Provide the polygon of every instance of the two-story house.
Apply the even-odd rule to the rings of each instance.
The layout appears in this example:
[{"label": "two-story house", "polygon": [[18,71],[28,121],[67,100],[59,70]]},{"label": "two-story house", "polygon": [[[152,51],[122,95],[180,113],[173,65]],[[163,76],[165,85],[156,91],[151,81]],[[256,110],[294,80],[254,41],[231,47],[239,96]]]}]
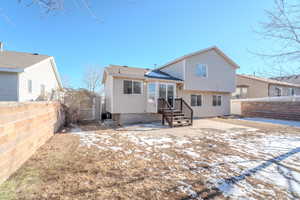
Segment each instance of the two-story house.
[{"label": "two-story house", "polygon": [[189,54],[174,60],[154,70],[122,66],[111,65],[105,68],[102,82],[105,87],[105,105],[106,111],[112,114],[112,118],[121,124],[153,121],[160,119],[163,114],[165,114],[165,120],[171,123],[169,116],[171,115],[172,120],[186,119],[191,124],[190,116],[197,117],[210,117],[228,115],[230,114],[230,103],[231,93],[235,91],[235,80],[237,65],[219,49],[216,47],[212,47]]}]

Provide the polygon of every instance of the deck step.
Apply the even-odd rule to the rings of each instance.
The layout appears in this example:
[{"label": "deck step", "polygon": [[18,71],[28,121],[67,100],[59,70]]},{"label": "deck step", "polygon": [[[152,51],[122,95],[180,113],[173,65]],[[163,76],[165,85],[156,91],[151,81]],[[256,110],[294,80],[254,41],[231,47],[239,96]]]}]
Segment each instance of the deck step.
[{"label": "deck step", "polygon": [[178,120],[173,120],[173,124],[175,121],[177,124],[180,123],[189,123],[190,121],[190,119],[180,119]]}]

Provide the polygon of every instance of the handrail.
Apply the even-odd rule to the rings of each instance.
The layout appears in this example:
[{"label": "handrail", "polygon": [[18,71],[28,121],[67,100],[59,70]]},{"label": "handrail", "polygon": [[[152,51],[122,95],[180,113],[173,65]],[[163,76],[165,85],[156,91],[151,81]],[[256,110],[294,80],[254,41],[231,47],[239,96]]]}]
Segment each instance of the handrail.
[{"label": "handrail", "polygon": [[182,102],[191,112],[191,124],[193,124],[193,110],[182,98]]},{"label": "handrail", "polygon": [[180,109],[182,113],[183,111],[183,104],[190,112],[190,116],[191,124],[193,124],[193,110],[187,103],[183,98],[176,98],[175,101],[178,100],[180,100]]},{"label": "handrail", "polygon": [[[158,111],[162,113],[163,117],[163,120],[162,121],[164,125],[164,120],[166,120],[172,128],[173,126],[174,110],[173,110],[171,105],[163,98],[159,98],[158,101],[158,102],[161,101],[163,102],[163,108],[158,108]],[[165,110],[170,110],[171,112],[171,119],[168,118],[165,113]],[[167,108],[164,108],[166,104]]]},{"label": "handrail", "polygon": [[175,115],[174,112],[178,112],[179,109],[181,113],[183,113],[186,117],[190,118],[190,120],[191,126],[193,123],[193,110],[187,103],[183,98],[175,98],[174,101],[174,107],[171,106],[169,102],[165,99],[163,98],[159,98],[158,100],[157,98],[158,104],[158,112],[162,114],[162,122],[164,125],[165,120],[168,122],[171,127],[173,127],[173,120]]}]

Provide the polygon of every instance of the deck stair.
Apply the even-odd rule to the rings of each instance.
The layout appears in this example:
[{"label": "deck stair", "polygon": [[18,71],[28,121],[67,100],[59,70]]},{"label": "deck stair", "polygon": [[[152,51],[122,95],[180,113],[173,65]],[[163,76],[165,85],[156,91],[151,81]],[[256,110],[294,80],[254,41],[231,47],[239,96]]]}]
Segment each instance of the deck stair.
[{"label": "deck stair", "polygon": [[158,111],[162,116],[162,124],[164,125],[166,121],[168,123],[170,127],[181,126],[189,126],[193,124],[193,111],[191,107],[181,98],[176,98],[174,101],[173,105],[171,106],[169,102],[162,98],[161,98],[159,99],[158,100]]}]

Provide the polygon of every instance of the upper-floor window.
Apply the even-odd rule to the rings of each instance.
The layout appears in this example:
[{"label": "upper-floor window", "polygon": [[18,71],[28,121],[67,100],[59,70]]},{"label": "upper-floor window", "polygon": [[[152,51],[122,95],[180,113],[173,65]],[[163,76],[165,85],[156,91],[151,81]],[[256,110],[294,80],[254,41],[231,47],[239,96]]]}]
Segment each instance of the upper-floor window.
[{"label": "upper-floor window", "polygon": [[281,88],[277,87],[275,89],[275,95],[278,96],[282,96],[282,93]]},{"label": "upper-floor window", "polygon": [[196,72],[197,76],[203,77],[207,77],[207,65],[205,64],[197,64],[196,68]]},{"label": "upper-floor window", "polygon": [[212,101],[213,106],[221,106],[222,104],[222,97],[218,95],[213,95],[213,103]]},{"label": "upper-floor window", "polygon": [[124,94],[141,94],[142,90],[142,82],[139,81],[125,80],[123,82],[123,90]]},{"label": "upper-floor window", "polygon": [[202,104],[202,95],[191,95],[191,106],[201,106]]},{"label": "upper-floor window", "polygon": [[28,90],[28,93],[32,93],[32,80],[28,80],[27,86]]}]

